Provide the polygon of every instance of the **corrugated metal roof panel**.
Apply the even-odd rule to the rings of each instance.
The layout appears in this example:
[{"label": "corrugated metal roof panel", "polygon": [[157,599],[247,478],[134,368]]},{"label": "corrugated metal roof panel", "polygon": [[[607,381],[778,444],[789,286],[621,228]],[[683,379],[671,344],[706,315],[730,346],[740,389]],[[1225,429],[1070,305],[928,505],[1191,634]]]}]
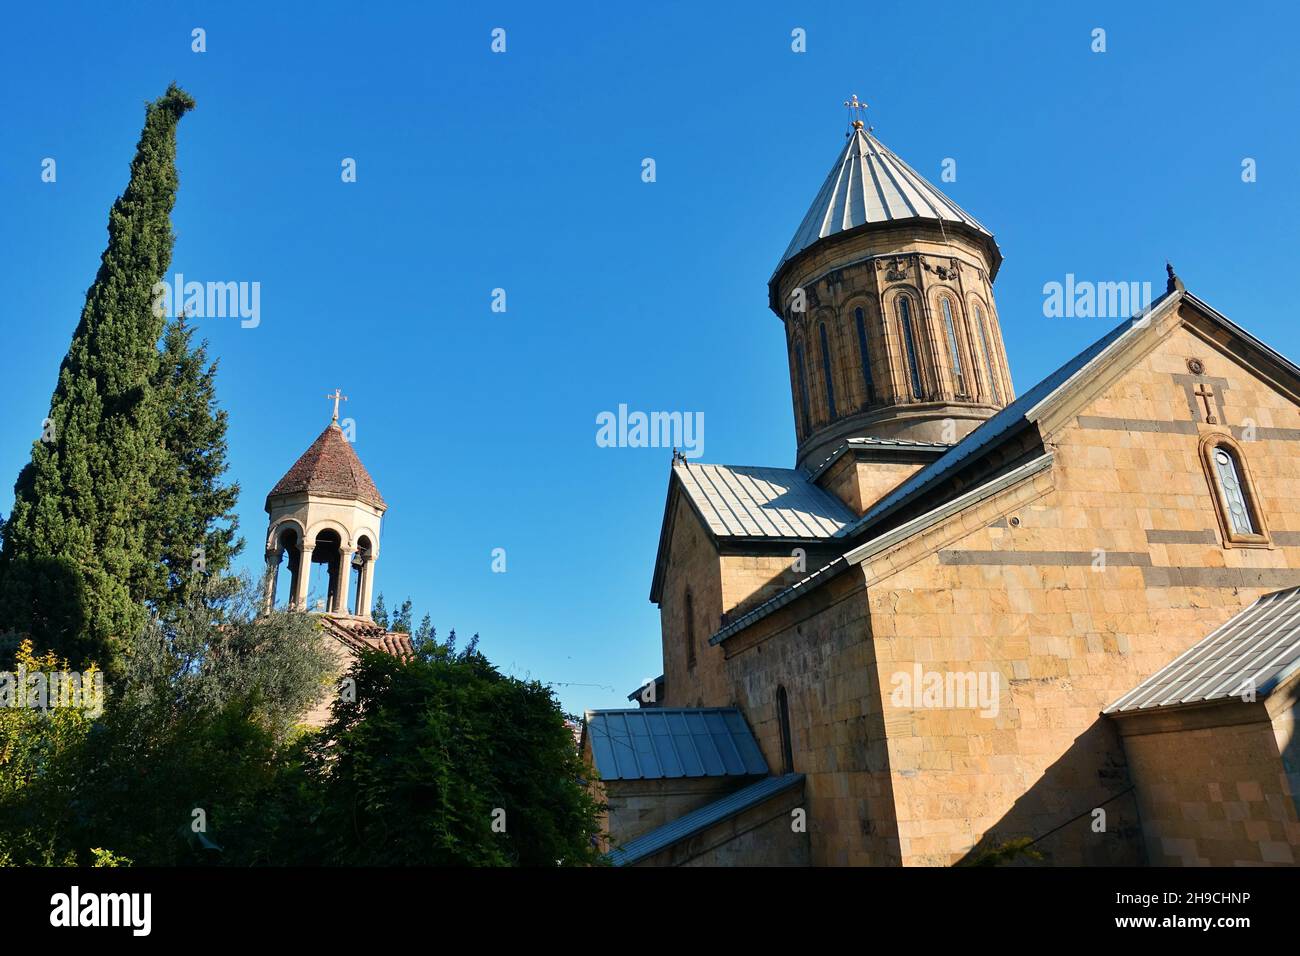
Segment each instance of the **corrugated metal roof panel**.
[{"label": "corrugated metal roof panel", "polygon": [[831,536],[855,518],[853,512],[836,497],[811,483],[802,472],[792,469],[678,463],[673,469],[712,533],[725,537],[822,538]]},{"label": "corrugated metal roof panel", "polygon": [[605,780],[761,775],[768,773],[768,767],[742,715],[736,708],[647,708],[641,709],[587,711],[586,719],[597,770]]},{"label": "corrugated metal roof panel", "polygon": [[739,790],[645,834],[610,852],[607,856],[613,865],[624,866],[633,864],[725,820],[793,787],[802,785],[804,778],[802,774],[793,773],[780,776],[771,776]]},{"label": "corrugated metal roof panel", "polygon": [[906,219],[924,219],[963,223],[991,237],[990,232],[866,130],[855,131],[842,151],[793,237],[777,268],[822,238],[872,223],[883,223]]},{"label": "corrugated metal roof panel", "polygon": [[1241,697],[1252,691],[1256,701],[1265,698],[1284,680],[1300,669],[1300,586],[1265,595],[1230,619],[1200,642],[1102,711],[1110,714]]}]

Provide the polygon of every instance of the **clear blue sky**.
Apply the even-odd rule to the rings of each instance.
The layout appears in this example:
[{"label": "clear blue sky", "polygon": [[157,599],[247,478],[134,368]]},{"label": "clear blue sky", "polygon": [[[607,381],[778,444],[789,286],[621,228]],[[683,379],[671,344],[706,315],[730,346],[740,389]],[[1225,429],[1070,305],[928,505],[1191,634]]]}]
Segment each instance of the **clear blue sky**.
[{"label": "clear blue sky", "polygon": [[[482,634],[482,649],[507,671],[557,683],[565,707],[618,706],[641,679],[660,673],[659,612],[647,600],[670,463],[669,450],[597,448],[595,415],[618,407],[705,412],[705,461],[792,466],[794,443],[781,325],[767,309],[765,282],[845,139],[843,100],[854,91],[869,102],[877,135],[934,182],[945,157],[957,159],[958,180],[943,189],[994,231],[1006,258],[995,287],[1015,382],[1022,391],[1111,326],[1112,320],[1044,319],[1042,284],[1065,278],[1163,283],[1167,256],[1192,290],[1287,355],[1300,358],[1294,287],[1300,203],[1295,7],[1249,5],[1228,16],[1221,4],[1088,4],[1087,13],[1035,4],[838,5],[806,14],[803,3],[570,5],[567,13],[504,4],[468,14],[463,5],[227,3],[28,5],[6,12],[0,44],[0,287],[3,297],[0,511],[7,511],[105,242],[107,210],[125,184],[146,101],[175,79],[199,101],[180,126],[174,270],[202,280],[261,282],[261,326],[244,330],[231,318],[199,323],[217,356],[250,569],[260,563],[265,493],[329,420],[325,392],[341,385],[357,425],[357,449],[389,502],[376,584],[391,602],[409,595],[440,629]],[[341,158],[357,159],[358,183],[340,182]],[[191,28],[207,29],[207,53],[191,53]],[[492,28],[507,30],[506,54],[489,52]],[[42,158],[57,159],[57,184],[41,183]],[[1242,158],[1257,159],[1258,183],[1241,182]],[[489,310],[494,287],[507,289],[508,313]],[[1107,53],[1090,52],[1092,28],[1107,30]],[[508,573],[491,573],[494,547],[507,549]],[[657,183],[641,182],[642,158],[657,160]],[[791,52],[793,28],[807,30],[807,53]]]}]

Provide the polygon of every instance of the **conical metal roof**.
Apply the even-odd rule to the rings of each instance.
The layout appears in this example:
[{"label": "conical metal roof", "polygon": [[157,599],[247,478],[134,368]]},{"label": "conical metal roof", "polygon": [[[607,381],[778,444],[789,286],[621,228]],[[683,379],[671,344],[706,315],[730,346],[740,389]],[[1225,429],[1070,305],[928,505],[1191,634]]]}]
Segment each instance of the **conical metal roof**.
[{"label": "conical metal roof", "polygon": [[337,423],[331,423],[300,457],[268,495],[268,511],[271,499],[284,495],[306,492],[332,497],[362,501],[382,510],[386,510],[386,504],[376,486]]},{"label": "conical metal roof", "polygon": [[777,267],[777,271],[789,260],[822,239],[866,225],[912,219],[931,220],[965,224],[992,239],[990,231],[949,199],[887,147],[863,128],[855,128],[800,225]]}]

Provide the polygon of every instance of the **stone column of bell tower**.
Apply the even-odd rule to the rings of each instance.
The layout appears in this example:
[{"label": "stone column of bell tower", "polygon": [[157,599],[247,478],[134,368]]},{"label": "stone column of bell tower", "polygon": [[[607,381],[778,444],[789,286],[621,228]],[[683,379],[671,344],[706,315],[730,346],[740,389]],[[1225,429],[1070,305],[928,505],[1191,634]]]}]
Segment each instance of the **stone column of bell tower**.
[{"label": "stone column of bell tower", "polygon": [[813,470],[850,437],[953,444],[1015,398],[991,287],[1002,257],[991,234],[874,137],[858,119],[849,140],[769,282],[769,304],[785,324],[800,467]]}]

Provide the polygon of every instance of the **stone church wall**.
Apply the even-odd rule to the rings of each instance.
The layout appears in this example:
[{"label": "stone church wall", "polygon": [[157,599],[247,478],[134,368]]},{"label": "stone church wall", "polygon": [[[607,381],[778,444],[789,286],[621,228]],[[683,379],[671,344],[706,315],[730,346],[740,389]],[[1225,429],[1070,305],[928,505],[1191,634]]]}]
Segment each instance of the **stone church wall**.
[{"label": "stone church wall", "polygon": [[751,782],[752,778],[707,777],[697,778],[642,780],[603,780],[603,793],[607,808],[606,829],[611,847],[617,847],[710,803]]},{"label": "stone church wall", "polygon": [[797,788],[773,797],[702,832],[639,862],[637,866],[807,866],[810,862],[808,833],[796,831],[792,824],[792,811],[803,804],[803,796]]},{"label": "stone church wall", "polygon": [[[1030,837],[1047,862],[1062,864],[1135,864],[1146,858],[1133,781],[1116,726],[1099,712],[1263,593],[1300,582],[1300,461],[1295,403],[1198,336],[1172,324],[1152,349],[1094,377],[1104,390],[1044,425],[1053,466],[903,541],[732,637],[723,645],[730,688],[705,702],[735,702],[744,710],[774,771],[782,766],[775,689],[784,685],[789,698],[795,770],[807,774],[810,850],[813,864],[949,865],[970,860],[1015,838]],[[1248,420],[1258,426],[1253,442],[1243,442],[1272,538],[1273,548],[1224,548],[1198,447],[1202,433],[1230,429],[1239,437]],[[922,676],[996,681],[995,708],[899,697],[919,664]],[[1215,425],[1200,420],[1189,401],[1188,357],[1202,357],[1218,401]]]},{"label": "stone church wall", "polygon": [[[664,576],[661,612],[666,707],[727,706],[733,703],[731,684],[723,670],[721,653],[707,641],[727,620],[732,620],[786,588],[835,557],[831,551],[808,548],[803,569],[795,570],[793,546],[778,545],[776,554],[721,554],[691,506],[682,499],[676,504],[669,564]],[[694,609],[695,665],[688,662],[685,594],[689,588]]]},{"label": "stone church wall", "polygon": [[339,693],[339,682],[357,657],[335,638],[323,633],[320,639],[325,650],[333,662],[329,676],[322,687],[321,696],[308,712],[301,718],[301,723],[310,728],[318,729],[326,725],[330,719],[332,706]]},{"label": "stone church wall", "polygon": [[[1048,436],[1056,458],[1050,471],[1032,482],[1038,496],[1011,490],[865,566],[884,704],[903,861],[918,864],[952,864],[1014,837],[1042,835],[1064,825],[1074,839],[1053,838],[1048,860],[1057,863],[1140,863],[1137,819],[1123,808],[1130,781],[1123,747],[1102,709],[1265,592],[1300,582],[1300,553],[1293,548],[1223,549],[1218,538],[1214,505],[1198,451],[1201,432],[1237,426],[1248,416],[1261,426],[1256,442],[1245,446],[1276,544],[1288,540],[1297,523],[1297,432],[1276,426],[1295,417],[1295,407],[1271,387],[1180,327]],[[897,706],[889,700],[895,677],[919,665],[924,672],[996,674],[1002,691],[995,716],[970,708]],[[1188,356],[1203,356],[1225,402],[1217,426],[1196,422],[1184,387]],[[1104,833],[1091,827],[1096,808],[1108,810]],[[928,550],[909,565],[907,551]]]},{"label": "stone church wall", "polygon": [[778,688],[784,687],[788,702],[795,772],[804,773],[810,859],[814,865],[896,865],[899,859],[878,689],[873,680],[873,648],[865,598],[852,573],[845,573],[796,604],[766,618],[725,643],[727,673],[738,705],[746,715],[771,769],[778,774],[784,770],[778,711]]},{"label": "stone church wall", "polygon": [[1180,714],[1137,714],[1121,719],[1125,747],[1139,798],[1149,863],[1162,866],[1295,865],[1300,859],[1300,829],[1295,798],[1282,767],[1278,735],[1262,703],[1244,704],[1236,700],[1207,707],[1196,717]]},{"label": "stone church wall", "polygon": [[[722,682],[718,655],[710,652],[706,641],[717,629],[723,613],[722,579],[720,558],[710,536],[687,501],[679,497],[675,506],[668,566],[665,571],[660,609],[665,685],[665,707],[723,706],[728,696]],[[690,588],[694,617],[695,665],[691,666],[687,655],[686,592]]]},{"label": "stone church wall", "polygon": [[923,462],[888,462],[880,461],[858,462],[851,451],[842,455],[818,480],[819,485],[842,501],[857,514],[861,515],[923,467]]}]

